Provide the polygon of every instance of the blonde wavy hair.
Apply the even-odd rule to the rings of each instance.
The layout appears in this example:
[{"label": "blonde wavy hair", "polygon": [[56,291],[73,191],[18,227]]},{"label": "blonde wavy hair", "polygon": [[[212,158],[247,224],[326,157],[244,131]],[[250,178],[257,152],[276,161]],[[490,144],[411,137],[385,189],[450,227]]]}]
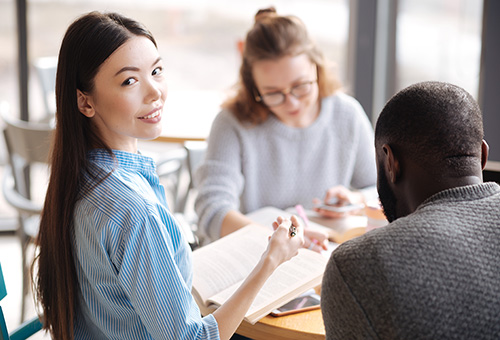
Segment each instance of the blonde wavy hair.
[{"label": "blonde wavy hair", "polygon": [[317,70],[319,94],[320,99],[331,95],[341,87],[341,83],[334,75],[327,65],[326,59],[309,36],[304,23],[298,18],[294,16],[279,16],[274,7],[258,10],[255,16],[255,23],[246,36],[242,53],[242,63],[240,69],[239,81],[236,85],[236,94],[223,103],[222,107],[231,111],[240,122],[246,122],[256,125],[265,121],[272,112],[262,103],[256,101],[255,97],[258,92],[252,74],[252,67],[255,62],[261,60],[275,60],[285,56],[296,56],[305,53],[316,66]]}]

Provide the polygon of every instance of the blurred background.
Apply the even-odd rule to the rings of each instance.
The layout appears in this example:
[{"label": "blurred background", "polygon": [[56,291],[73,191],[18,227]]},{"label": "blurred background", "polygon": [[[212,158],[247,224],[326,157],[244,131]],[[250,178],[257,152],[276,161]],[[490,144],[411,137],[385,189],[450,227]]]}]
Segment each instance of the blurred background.
[{"label": "blurred background", "polygon": [[[486,138],[491,148],[491,160],[500,162],[500,118],[497,112],[499,105],[499,68],[496,64],[500,57],[498,42],[499,34],[500,1],[490,0],[278,0],[271,1],[247,0],[0,0],[0,106],[14,116],[32,120],[42,119],[51,110],[56,108],[52,98],[47,99],[42,87],[40,74],[34,66],[51,61],[57,55],[61,40],[69,24],[82,14],[92,10],[117,11],[140,21],[150,29],[157,40],[162,57],[165,61],[169,90],[169,100],[175,101],[201,117],[206,113],[199,93],[216,93],[217,99],[222,98],[237,80],[240,59],[237,46],[253,23],[253,17],[258,9],[274,5],[279,13],[296,15],[304,21],[309,31],[333,65],[347,92],[358,99],[373,122],[386,101],[397,91],[413,83],[428,80],[447,81],[465,88],[479,101],[484,113]],[[0,198],[0,228],[8,231],[0,234],[0,260],[5,272],[19,265],[15,253],[20,251],[18,245],[9,238],[9,227],[2,226],[2,221],[16,215]],[[19,323],[18,302],[21,294],[19,284],[8,283],[9,295],[2,303],[10,329]],[[182,119],[178,111],[165,111],[166,124]],[[0,138],[0,167],[7,162],[6,151]],[[35,314],[32,306],[28,314]]]},{"label": "blurred background", "polygon": [[[394,92],[410,84],[424,80],[443,80],[462,86],[478,98],[482,34],[483,0],[401,0],[397,1],[299,0],[262,1],[258,0],[83,0],[24,0],[26,15],[26,38],[28,69],[29,115],[35,116],[44,110],[40,103],[42,94],[32,65],[39,58],[57,55],[62,37],[68,25],[79,15],[92,10],[117,11],[142,21],[153,33],[158,42],[161,53],[166,62],[170,90],[207,90],[226,91],[236,82],[239,63],[237,44],[253,23],[253,16],[259,8],[274,5],[280,14],[296,14],[305,22],[311,34],[330,60],[334,62],[347,91],[356,96],[356,73],[357,59],[368,60],[362,67],[374,62],[378,47],[395,56],[389,57],[392,88]],[[19,102],[18,42],[17,0],[0,0],[0,101],[7,102],[16,110]],[[385,87],[384,83],[370,84],[371,74],[357,76],[372,87]],[[367,113],[376,115],[372,107],[365,107]],[[356,55],[356,43],[358,52],[366,55]],[[382,15],[376,12],[382,10],[386,12]]]}]

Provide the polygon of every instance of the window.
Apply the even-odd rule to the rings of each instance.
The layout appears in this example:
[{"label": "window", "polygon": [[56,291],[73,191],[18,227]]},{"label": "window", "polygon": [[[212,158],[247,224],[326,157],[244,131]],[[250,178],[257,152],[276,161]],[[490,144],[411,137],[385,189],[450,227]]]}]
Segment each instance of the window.
[{"label": "window", "polygon": [[[67,27],[78,16],[91,10],[108,11],[116,11],[142,22],[151,30],[156,39],[165,62],[171,97],[178,91],[215,91],[222,92],[228,89],[237,81],[239,65],[238,40],[243,39],[247,31],[253,23],[253,16],[259,8],[265,8],[271,4],[267,1],[254,0],[246,1],[220,0],[143,0],[139,1],[127,0],[88,1],[80,0],[32,0],[27,2],[28,40],[29,61],[32,65],[36,58],[57,55],[62,38]],[[326,55],[337,64],[339,76],[344,78],[348,30],[348,0],[313,0],[307,1],[279,0],[272,3],[280,14],[295,14],[304,21],[309,31]],[[2,15],[0,38],[3,47],[0,56],[0,73],[3,79],[0,89],[0,101],[8,101],[13,108],[17,107],[17,50],[15,12],[15,0],[0,0],[0,6]],[[36,74],[31,67],[30,72],[29,98],[30,116],[35,116],[43,109],[41,92]]]},{"label": "window", "polygon": [[396,86],[398,90],[419,81],[432,80],[446,81],[462,87],[468,91],[477,99],[478,92],[481,46],[482,10],[482,1],[474,0],[399,0],[399,10],[397,22],[397,82]]}]

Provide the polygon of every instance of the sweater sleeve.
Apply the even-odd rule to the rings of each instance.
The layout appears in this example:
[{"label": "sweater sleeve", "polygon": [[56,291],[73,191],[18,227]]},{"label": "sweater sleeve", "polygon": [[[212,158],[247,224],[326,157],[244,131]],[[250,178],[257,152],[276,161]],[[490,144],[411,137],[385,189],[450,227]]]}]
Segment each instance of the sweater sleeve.
[{"label": "sweater sleeve", "polygon": [[240,126],[230,112],[222,111],[216,118],[213,123],[209,137],[207,151],[204,163],[197,169],[194,180],[198,193],[195,203],[195,210],[199,218],[198,227],[202,235],[213,240],[220,238],[220,231],[222,222],[226,214],[231,210],[239,210],[240,196],[244,186],[244,179],[241,168],[241,151]]},{"label": "sweater sleeve", "polygon": [[357,300],[348,284],[345,280],[338,267],[333,253],[328,263],[323,279],[321,293],[321,309],[326,332],[326,340],[341,339],[377,339],[379,338],[373,329],[367,317],[363,308]]}]

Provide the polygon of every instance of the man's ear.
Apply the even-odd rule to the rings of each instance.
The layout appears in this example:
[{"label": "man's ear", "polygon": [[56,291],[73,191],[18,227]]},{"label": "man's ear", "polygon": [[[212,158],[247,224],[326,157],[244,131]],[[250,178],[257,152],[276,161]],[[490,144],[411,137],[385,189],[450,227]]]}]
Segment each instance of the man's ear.
[{"label": "man's ear", "polygon": [[489,146],[485,140],[483,138],[482,142],[481,155],[481,164],[483,171],[485,167],[487,162],[489,151]]},{"label": "man's ear", "polygon": [[90,96],[77,89],[77,104],[80,112],[84,115],[89,118],[93,117],[95,113]]},{"label": "man's ear", "polygon": [[385,168],[388,179],[391,183],[396,183],[400,176],[400,163],[396,156],[395,155],[392,149],[388,144],[384,144],[382,147],[384,154],[385,162],[384,160],[385,166]]}]

